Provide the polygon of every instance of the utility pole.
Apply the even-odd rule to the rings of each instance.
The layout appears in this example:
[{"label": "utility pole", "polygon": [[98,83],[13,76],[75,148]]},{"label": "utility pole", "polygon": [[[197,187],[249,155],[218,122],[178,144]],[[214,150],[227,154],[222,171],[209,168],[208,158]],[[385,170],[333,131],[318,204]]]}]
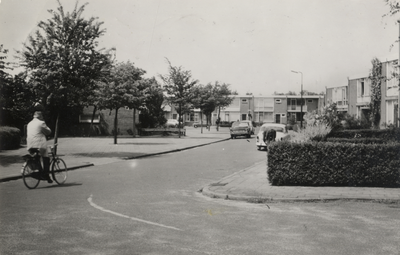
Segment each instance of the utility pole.
[{"label": "utility pole", "polygon": [[[400,89],[399,91],[397,107],[397,114],[396,118],[397,116],[396,126],[399,127],[400,127]],[[398,85],[400,88],[400,20],[396,21],[399,23],[399,42],[398,40],[399,46],[399,51],[398,68],[399,71],[398,76],[399,74],[398,79],[399,83]]]},{"label": "utility pole", "polygon": [[301,93],[300,91],[301,97],[301,102],[300,121],[300,125],[301,129],[303,127],[302,122],[303,124],[303,73],[299,71],[294,71],[292,70],[293,73],[300,73],[301,75]]}]

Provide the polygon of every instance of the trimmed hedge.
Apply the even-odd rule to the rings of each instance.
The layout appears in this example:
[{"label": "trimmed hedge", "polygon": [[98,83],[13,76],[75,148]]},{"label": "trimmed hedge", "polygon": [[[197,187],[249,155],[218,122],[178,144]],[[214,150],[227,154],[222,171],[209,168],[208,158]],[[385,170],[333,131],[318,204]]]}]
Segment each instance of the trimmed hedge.
[{"label": "trimmed hedge", "polygon": [[332,132],[328,135],[328,138],[348,138],[348,139],[357,137],[360,138],[377,138],[394,141],[400,142],[400,128],[391,128],[389,129],[385,129],[375,130],[371,129],[355,130],[344,130]]},{"label": "trimmed hedge", "polygon": [[300,143],[280,142],[272,144],[268,147],[268,168],[267,172],[271,185],[291,185],[314,186],[355,186],[386,187],[396,187],[400,186],[400,143],[382,144],[352,144],[346,143],[316,142]]},{"label": "trimmed hedge", "polygon": [[4,126],[3,126],[1,127],[0,128],[0,148],[1,150],[5,150],[16,149],[20,147],[21,135],[20,129],[12,127]]},{"label": "trimmed hedge", "polygon": [[383,144],[389,142],[385,140],[380,138],[327,138],[327,142],[331,142],[350,143],[356,143],[373,144]]}]

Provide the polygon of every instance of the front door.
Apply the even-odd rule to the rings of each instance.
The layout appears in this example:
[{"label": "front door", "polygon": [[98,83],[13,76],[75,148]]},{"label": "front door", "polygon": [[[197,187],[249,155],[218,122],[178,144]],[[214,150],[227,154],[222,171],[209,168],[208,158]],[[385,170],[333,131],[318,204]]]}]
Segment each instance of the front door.
[{"label": "front door", "polygon": [[281,120],[280,119],[281,115],[280,114],[276,114],[275,123],[280,123]]}]

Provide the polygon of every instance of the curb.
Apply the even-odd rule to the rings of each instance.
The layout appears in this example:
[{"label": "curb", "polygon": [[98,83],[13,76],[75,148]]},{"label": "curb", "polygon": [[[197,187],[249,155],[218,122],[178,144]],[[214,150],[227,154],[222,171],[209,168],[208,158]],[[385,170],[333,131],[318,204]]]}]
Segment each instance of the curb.
[{"label": "curb", "polygon": [[208,143],[192,146],[187,147],[179,149],[172,150],[161,152],[149,154],[137,156],[122,158],[125,160],[136,159],[148,157],[160,155],[177,152],[179,152],[195,148],[201,147],[203,146],[212,144],[224,141],[230,140],[230,138],[226,138],[220,140]]},{"label": "curb", "polygon": [[355,195],[346,197],[335,196],[329,197],[317,197],[319,196],[305,198],[301,197],[298,198],[294,197],[271,197],[267,195],[252,196],[236,194],[228,194],[228,191],[219,191],[219,192],[210,190],[212,186],[224,186],[226,185],[235,178],[234,175],[239,175],[244,172],[261,164],[265,164],[265,160],[260,162],[256,163],[251,166],[223,178],[198,190],[198,192],[203,194],[205,196],[212,198],[228,200],[241,201],[251,203],[256,203],[260,204],[284,202],[289,203],[301,202],[306,203],[319,203],[339,201],[346,201],[367,202],[390,203],[400,203],[400,198],[378,198],[374,197],[369,198]]},{"label": "curb", "polygon": [[204,188],[197,191],[201,193],[205,196],[212,198],[228,200],[239,201],[258,204],[273,203],[281,203],[279,202],[290,203],[301,202],[316,203],[320,202],[321,203],[339,201],[344,201],[365,202],[374,202],[390,204],[391,203],[400,203],[400,199],[396,199],[390,198],[386,199],[380,198],[339,198],[341,197],[333,198],[282,198],[262,197],[238,195],[230,195],[216,192],[209,190],[210,184]]},{"label": "curb", "polygon": [[[0,183],[14,180],[22,179],[22,175],[13,175],[15,176],[11,176],[0,178]],[[70,171],[82,168],[94,166],[93,162],[88,164],[80,165],[72,167],[67,167],[67,170]]]},{"label": "curb", "polygon": [[[154,156],[166,154],[170,153],[183,151],[199,147],[216,143],[224,141],[230,140],[230,138],[225,138],[220,140],[208,143],[192,146],[187,147],[180,149],[178,149],[167,151],[156,153],[149,154],[137,156],[122,158],[121,161],[123,160],[127,160],[136,159]],[[23,177],[20,175],[13,175],[15,176],[11,176],[0,178],[0,183],[15,180],[21,179]],[[88,163],[90,164],[86,164],[72,167],[67,167],[68,171],[70,171],[82,168],[94,166],[96,166],[92,163]]]},{"label": "curb", "polygon": [[394,203],[400,203],[400,199],[364,198],[309,198],[305,199],[301,198],[275,198],[248,196],[233,195],[229,195],[211,191],[209,190],[209,186],[199,190],[199,192],[208,197],[212,198],[228,200],[245,202],[257,204],[276,203],[293,203],[297,202],[308,203],[322,203],[340,201],[368,202],[373,202],[389,204]]}]

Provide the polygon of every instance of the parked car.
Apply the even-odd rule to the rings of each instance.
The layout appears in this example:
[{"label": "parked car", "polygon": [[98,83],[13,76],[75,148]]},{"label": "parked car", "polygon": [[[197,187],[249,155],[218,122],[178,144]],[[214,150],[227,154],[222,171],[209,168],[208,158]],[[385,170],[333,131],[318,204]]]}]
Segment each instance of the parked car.
[{"label": "parked car", "polygon": [[268,141],[264,141],[265,137],[264,136],[264,132],[268,132],[269,130],[273,129],[277,132],[276,133],[275,141],[279,141],[290,140],[290,136],[288,133],[286,125],[282,124],[272,123],[266,123],[261,126],[256,139],[256,145],[259,151],[260,150],[264,148],[266,149],[268,145]]},{"label": "parked car", "polygon": [[244,120],[240,122],[245,122],[249,123],[249,126],[251,130],[251,134],[254,135],[255,133],[255,128],[252,122],[253,121],[248,120]]},{"label": "parked car", "polygon": [[165,125],[167,126],[165,127],[176,127],[174,128],[178,127],[179,123],[178,120],[174,119],[168,119]]},{"label": "parked car", "polygon": [[245,136],[248,138],[250,138],[252,134],[252,130],[250,125],[248,121],[242,121],[240,122],[236,121],[238,122],[233,122],[231,127],[230,130],[230,134],[232,139],[236,138],[238,136]]},{"label": "parked car", "polygon": [[193,125],[194,129],[195,128],[203,126],[204,127],[208,127],[207,122],[199,123],[201,122],[197,122],[193,123]]}]

